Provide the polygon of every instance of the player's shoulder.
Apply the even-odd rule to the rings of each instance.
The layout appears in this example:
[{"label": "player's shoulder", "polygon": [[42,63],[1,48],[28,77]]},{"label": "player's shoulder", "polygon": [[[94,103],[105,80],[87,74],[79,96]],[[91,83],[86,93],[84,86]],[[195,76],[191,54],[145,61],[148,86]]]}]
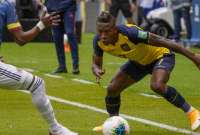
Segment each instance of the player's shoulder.
[{"label": "player's shoulder", "polygon": [[116,26],[118,27],[118,28],[123,31],[124,30],[137,29],[142,29],[136,25],[130,24],[121,24]]},{"label": "player's shoulder", "polygon": [[7,0],[0,0],[0,4],[9,5],[11,4],[11,2]]},{"label": "player's shoulder", "polygon": [[138,29],[139,30],[141,29],[139,27],[135,25],[130,24],[122,25],[124,24],[120,25],[117,25],[118,31],[123,34],[128,35],[131,33],[137,33]]},{"label": "player's shoulder", "polygon": [[5,3],[5,0],[0,0],[1,5],[4,1]]},{"label": "player's shoulder", "polygon": [[127,37],[128,37],[128,39],[134,43],[143,42],[145,43],[148,42],[148,32],[143,31],[140,27],[139,27],[135,25],[130,24],[126,25],[119,25],[118,28],[119,33]]},{"label": "player's shoulder", "polygon": [[94,51],[97,56],[103,56],[103,50],[100,48],[99,43],[100,39],[98,34],[96,34],[93,39],[93,45]]},{"label": "player's shoulder", "polygon": [[1,4],[0,8],[2,9],[6,9],[7,10],[11,8],[12,8],[12,11],[15,7],[12,3],[7,0],[0,0],[0,6]]},{"label": "player's shoulder", "polygon": [[93,39],[93,42],[97,43],[100,39],[98,34],[96,34]]}]

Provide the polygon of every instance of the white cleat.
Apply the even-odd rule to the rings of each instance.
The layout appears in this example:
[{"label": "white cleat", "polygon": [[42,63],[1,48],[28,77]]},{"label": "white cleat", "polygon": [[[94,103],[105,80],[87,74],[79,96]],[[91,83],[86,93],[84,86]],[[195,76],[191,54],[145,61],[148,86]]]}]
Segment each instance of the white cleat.
[{"label": "white cleat", "polygon": [[49,130],[49,135],[78,135],[78,133],[74,132],[73,132],[65,127],[63,126],[61,126],[59,130],[55,131],[53,131]]}]

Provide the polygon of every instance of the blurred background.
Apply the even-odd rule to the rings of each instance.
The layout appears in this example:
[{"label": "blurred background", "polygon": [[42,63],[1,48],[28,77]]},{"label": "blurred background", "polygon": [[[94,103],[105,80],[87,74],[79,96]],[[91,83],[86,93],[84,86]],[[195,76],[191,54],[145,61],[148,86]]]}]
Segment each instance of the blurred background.
[{"label": "blurred background", "polygon": [[[135,24],[139,26],[145,30],[155,33],[164,37],[172,39],[178,42],[181,41],[190,45],[199,45],[200,41],[200,32],[198,31],[200,28],[200,0],[130,0],[130,7],[126,8],[131,8],[130,10],[133,14],[132,18]],[[81,36],[83,32],[90,33],[96,33],[95,21],[97,16],[101,11],[105,10],[109,10],[110,5],[108,3],[109,0],[77,0],[76,23],[76,33],[77,39],[80,44],[81,40]],[[30,28],[35,25],[38,20],[39,12],[39,8],[36,0],[10,0],[15,4],[19,18],[25,30]],[[41,36],[39,36],[33,41],[43,42],[47,42],[52,41],[51,34],[50,30],[48,29],[41,33]],[[125,18],[120,10],[117,19],[117,23],[120,24],[126,23]],[[11,39],[7,33],[8,32],[4,32],[4,41],[11,41]],[[189,10],[189,19],[184,16],[186,14],[185,10]],[[179,17],[182,23],[177,24]],[[185,25],[187,24],[192,24],[189,26]],[[191,3],[188,6],[187,2]],[[179,29],[176,30],[177,25]],[[177,15],[177,11],[180,13]]]}]

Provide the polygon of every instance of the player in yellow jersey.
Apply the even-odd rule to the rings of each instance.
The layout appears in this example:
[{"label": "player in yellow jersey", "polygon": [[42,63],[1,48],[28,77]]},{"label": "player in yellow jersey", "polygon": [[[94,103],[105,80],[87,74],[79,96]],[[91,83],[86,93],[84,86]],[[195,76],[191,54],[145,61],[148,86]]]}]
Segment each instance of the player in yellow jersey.
[{"label": "player in yellow jersey", "polygon": [[[96,76],[98,84],[102,76],[106,72],[102,69],[103,57],[103,52],[106,52],[112,55],[128,59],[128,61],[123,65],[121,67],[117,74],[113,78],[109,84],[107,88],[107,95],[105,99],[107,112],[111,115],[109,116],[119,115],[120,103],[120,93],[125,89],[131,85],[139,81],[148,74],[152,74],[151,79],[151,89],[165,98],[169,102],[182,110],[187,113],[190,121],[192,130],[196,130],[200,125],[200,112],[189,104],[184,98],[174,87],[167,85],[171,72],[175,64],[175,55],[173,51],[181,54],[185,56],[195,63],[200,70],[200,55],[192,52],[186,49],[182,46],[176,43],[149,32],[145,32],[136,26],[132,25],[122,25],[116,26],[114,22],[113,18],[110,14],[106,12],[102,12],[98,17],[96,22],[98,34],[94,38],[94,43],[93,63],[92,67],[93,73]],[[97,127],[93,129],[96,131],[102,131],[102,126]]]}]

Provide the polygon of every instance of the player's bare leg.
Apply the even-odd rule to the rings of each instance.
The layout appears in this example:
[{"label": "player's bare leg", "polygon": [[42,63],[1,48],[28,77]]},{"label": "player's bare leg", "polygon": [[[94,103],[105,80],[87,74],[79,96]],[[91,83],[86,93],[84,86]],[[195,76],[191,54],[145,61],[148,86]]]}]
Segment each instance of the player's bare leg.
[{"label": "player's bare leg", "polygon": [[187,113],[189,119],[191,124],[191,129],[194,130],[195,130],[200,127],[200,114],[199,110],[196,109],[191,106],[184,98],[176,89],[170,86],[167,86],[167,83],[169,79],[170,74],[171,73],[164,69],[155,69],[152,74],[151,83],[151,89],[157,93],[161,95],[169,102],[177,107],[181,109],[186,113]]},{"label": "player's bare leg", "polygon": [[[107,111],[108,112],[110,116],[114,116],[119,115],[120,103],[120,93],[129,86],[135,83],[135,81],[128,75],[121,71],[119,71],[113,78],[109,84],[107,88],[107,95],[105,99]],[[103,127],[101,124],[100,126],[98,126],[94,128],[93,127],[93,131],[100,132],[102,131]]]}]

